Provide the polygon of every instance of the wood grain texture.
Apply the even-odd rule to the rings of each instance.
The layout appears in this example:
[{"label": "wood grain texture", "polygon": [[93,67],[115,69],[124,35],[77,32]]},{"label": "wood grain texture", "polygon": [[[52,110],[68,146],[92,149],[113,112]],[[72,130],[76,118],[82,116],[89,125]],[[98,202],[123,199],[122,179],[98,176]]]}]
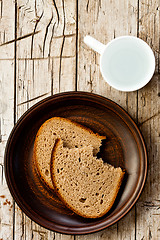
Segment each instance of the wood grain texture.
[{"label": "wood grain texture", "polygon": [[[15,18],[15,14],[14,1],[12,0],[5,1],[1,0],[0,3],[0,59],[14,59],[14,49],[15,33],[14,28]],[[10,45],[9,42],[12,41],[12,42]],[[10,8],[7,7],[10,6]]]},{"label": "wood grain texture", "polygon": [[156,59],[156,70],[155,75],[147,86],[140,90],[138,94],[138,119],[140,128],[144,136],[146,143],[148,151],[148,176],[145,188],[143,193],[140,199],[137,204],[137,226],[136,230],[137,234],[137,239],[160,239],[160,222],[159,224],[160,214],[159,206],[160,200],[160,188],[159,184],[160,174],[159,175],[160,169],[159,157],[160,147],[160,108],[160,94],[159,96],[160,88],[160,49],[160,1],[156,1],[150,2],[146,1],[140,2],[139,11],[139,36],[149,44],[152,48],[154,52]]},{"label": "wood grain texture", "polygon": [[[15,1],[11,0],[0,0],[0,87],[1,91],[0,98],[0,216],[0,239],[6,240],[9,239],[35,240],[44,239],[61,239],[68,240],[75,239],[79,240],[86,239],[95,239],[99,240],[106,239],[160,239],[159,214],[160,201],[159,192],[160,192],[159,181],[160,177],[159,172],[160,167],[159,162],[160,135],[159,131],[160,127],[159,116],[160,82],[160,4],[159,0],[151,1],[126,0],[122,1],[89,0],[85,1],[63,0],[19,0]],[[56,93],[75,89],[82,90],[100,94],[113,100],[125,108],[138,123],[143,134],[148,148],[149,163],[148,180],[143,193],[135,208],[132,209],[121,221],[105,230],[94,234],[83,236],[67,236],[49,231],[32,222],[15,204],[15,208],[4,178],[3,160],[5,144],[16,117],[16,120],[30,107],[35,103],[48,96]],[[131,35],[138,36],[147,42],[153,48],[156,58],[156,73],[151,82],[145,87],[137,92],[127,93],[123,93],[113,89],[102,79],[99,68],[99,55],[88,48],[83,42],[83,38],[87,33],[106,44],[113,38],[123,35]],[[16,79],[16,90],[14,93],[14,83]],[[78,24],[75,23],[78,16]],[[78,37],[78,47],[76,41]]]},{"label": "wood grain texture", "polygon": [[[8,45],[7,42],[14,39],[14,2],[11,0],[9,0],[7,5],[6,1],[0,1],[0,239],[13,239],[13,200],[9,191],[7,185],[4,174],[4,152],[7,140],[10,132],[14,124],[14,43]],[[10,4],[11,10],[8,9],[8,4]]]},{"label": "wood grain texture", "polygon": [[11,130],[14,124],[14,64],[13,60],[0,60],[0,87],[1,91],[0,96],[0,239],[12,239],[13,235],[13,200],[10,193],[8,188],[7,185],[4,174],[4,152],[7,140]]}]

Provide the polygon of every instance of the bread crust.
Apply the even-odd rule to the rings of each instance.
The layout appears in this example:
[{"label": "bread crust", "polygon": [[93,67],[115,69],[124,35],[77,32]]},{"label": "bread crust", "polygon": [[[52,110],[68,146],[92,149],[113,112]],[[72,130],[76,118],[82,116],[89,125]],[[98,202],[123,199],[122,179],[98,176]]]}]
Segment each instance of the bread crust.
[{"label": "bread crust", "polygon": [[62,140],[61,139],[57,139],[55,143],[54,147],[52,151],[50,170],[51,172],[51,177],[53,185],[54,185],[55,191],[57,195],[66,206],[74,212],[79,215],[85,218],[99,218],[105,215],[112,207],[114,203],[120,188],[125,172],[123,171],[121,175],[121,177],[119,183],[116,188],[116,190],[111,203],[107,209],[103,212],[98,215],[88,215],[84,214],[77,210],[72,208],[61,195],[57,186],[57,184],[54,172],[55,162],[55,157],[57,149],[60,145]]},{"label": "bread crust", "polygon": [[106,136],[101,136],[97,133],[95,133],[90,129],[84,126],[69,119],[60,117],[54,117],[52,118],[51,118],[47,120],[42,124],[37,133],[36,136],[34,144],[33,152],[33,156],[35,164],[35,165],[37,172],[42,180],[45,182],[46,186],[50,188],[51,190],[52,188],[52,187],[44,178],[41,173],[37,159],[36,151],[37,147],[37,144],[39,136],[43,130],[43,129],[45,126],[45,125],[54,120],[57,120],[69,123],[74,125],[90,133],[91,134],[92,134],[97,137],[102,141],[102,140],[106,139]]}]

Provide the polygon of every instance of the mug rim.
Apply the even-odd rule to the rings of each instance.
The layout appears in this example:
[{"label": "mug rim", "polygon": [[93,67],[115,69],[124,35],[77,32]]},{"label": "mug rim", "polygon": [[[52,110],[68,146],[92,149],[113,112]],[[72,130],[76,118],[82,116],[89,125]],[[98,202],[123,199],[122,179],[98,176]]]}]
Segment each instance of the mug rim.
[{"label": "mug rim", "polygon": [[[151,79],[152,78],[155,71],[155,57],[153,52],[150,46],[143,40],[137,37],[133,36],[126,35],[124,36],[116,37],[116,38],[112,40],[108,43],[106,45],[103,51],[103,52],[100,56],[100,70],[103,77],[106,82],[112,87],[118,90],[126,92],[136,91],[136,90],[140,89],[146,85]],[[106,78],[106,77],[103,71],[102,66],[102,58],[105,52],[105,51],[112,43],[121,39],[127,39],[125,38],[129,39],[133,39],[140,42],[147,47],[150,54],[149,58],[152,58],[151,62],[152,62],[151,70],[147,76],[143,81],[142,80],[137,88],[137,83],[135,86],[123,88],[124,87],[119,87],[115,86],[112,82],[112,80]]]}]

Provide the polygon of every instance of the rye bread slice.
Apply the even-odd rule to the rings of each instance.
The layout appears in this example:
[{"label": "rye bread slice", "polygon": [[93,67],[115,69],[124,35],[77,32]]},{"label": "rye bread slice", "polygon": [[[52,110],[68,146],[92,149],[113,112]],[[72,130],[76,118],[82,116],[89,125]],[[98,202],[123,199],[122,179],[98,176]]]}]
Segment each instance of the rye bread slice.
[{"label": "rye bread slice", "polygon": [[93,156],[93,147],[91,146],[79,148],[70,149],[63,147],[63,143],[61,139],[57,139],[52,153],[51,166],[51,175],[54,187],[57,194],[67,207],[76,213],[84,217],[89,218],[97,218],[102,216],[108,212],[112,207],[118,193],[124,174],[121,168],[116,168],[106,163],[104,163],[102,159],[98,159]]},{"label": "rye bread slice", "polygon": [[37,133],[34,145],[34,156],[35,166],[40,176],[44,183],[48,185],[51,189],[53,189],[53,185],[51,180],[50,169],[51,154],[56,140],[57,138],[61,138],[63,141],[64,146],[70,148],[75,148],[75,147],[79,148],[85,146],[92,145],[94,150],[93,149],[95,156],[99,151],[99,149],[101,145],[102,140],[106,138],[106,137],[100,135],[81,125],[75,122],[65,118],[58,117],[54,117],[44,122]]}]

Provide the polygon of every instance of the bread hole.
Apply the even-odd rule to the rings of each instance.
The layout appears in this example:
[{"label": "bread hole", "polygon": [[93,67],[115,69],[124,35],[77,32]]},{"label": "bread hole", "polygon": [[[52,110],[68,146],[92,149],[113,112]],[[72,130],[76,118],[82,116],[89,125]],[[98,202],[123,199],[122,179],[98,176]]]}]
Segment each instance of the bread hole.
[{"label": "bread hole", "polygon": [[104,194],[102,194],[102,199],[104,196]]},{"label": "bread hole", "polygon": [[91,206],[87,205],[85,207],[87,208]]},{"label": "bread hole", "polygon": [[79,201],[83,203],[86,201],[86,198],[80,198]]},{"label": "bread hole", "polygon": [[94,194],[97,196],[100,194],[98,193]]},{"label": "bread hole", "polygon": [[86,172],[86,177],[88,177],[88,174]]},{"label": "bread hole", "polygon": [[63,168],[60,169],[63,170]]},{"label": "bread hole", "polygon": [[46,141],[46,137],[44,137],[44,141]]},{"label": "bread hole", "polygon": [[53,133],[53,135],[56,135],[56,133]]},{"label": "bread hole", "polygon": [[73,136],[74,139],[76,136]]},{"label": "bread hole", "polygon": [[95,174],[98,175],[99,175],[99,173]]},{"label": "bread hole", "polygon": [[46,144],[44,144],[45,146],[46,148]]},{"label": "bread hole", "polygon": [[101,187],[98,189],[101,190],[103,188]]},{"label": "bread hole", "polygon": [[79,157],[79,162],[81,162],[81,159]]},{"label": "bread hole", "polygon": [[57,169],[57,173],[59,173],[59,169]]},{"label": "bread hole", "polygon": [[76,146],[75,144],[75,148],[78,148],[77,144]]},{"label": "bread hole", "polygon": [[104,203],[103,202],[103,200],[101,198],[100,204]]},{"label": "bread hole", "polygon": [[48,176],[49,174],[49,172],[46,168],[45,173],[45,175]]},{"label": "bread hole", "polygon": [[61,128],[62,131],[65,129]]},{"label": "bread hole", "polygon": [[68,156],[68,154],[66,154],[66,159]]}]

